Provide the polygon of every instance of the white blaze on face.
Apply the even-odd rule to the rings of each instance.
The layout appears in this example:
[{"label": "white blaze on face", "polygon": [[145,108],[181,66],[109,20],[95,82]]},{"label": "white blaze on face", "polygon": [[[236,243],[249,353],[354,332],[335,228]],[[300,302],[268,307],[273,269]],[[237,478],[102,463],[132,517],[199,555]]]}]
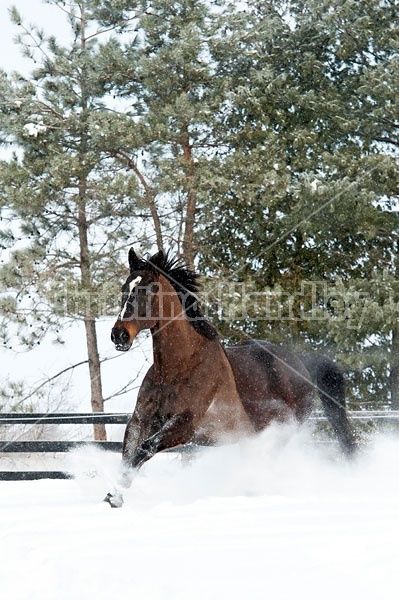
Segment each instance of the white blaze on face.
[{"label": "white blaze on face", "polygon": [[127,305],[131,294],[136,286],[141,282],[142,278],[143,277],[138,276],[129,283],[129,292],[128,297],[120,313],[120,317],[118,317],[122,320],[123,319],[127,309]]}]

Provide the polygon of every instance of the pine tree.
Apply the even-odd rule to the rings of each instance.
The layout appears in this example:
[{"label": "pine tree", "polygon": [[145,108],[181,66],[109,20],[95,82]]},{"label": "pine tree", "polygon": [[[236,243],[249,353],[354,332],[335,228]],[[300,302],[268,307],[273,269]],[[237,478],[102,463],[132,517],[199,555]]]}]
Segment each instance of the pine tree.
[{"label": "pine tree", "polygon": [[[39,65],[31,82],[1,74],[1,135],[20,146],[13,160],[0,165],[4,218],[19,218],[20,227],[2,228],[2,245],[13,249],[1,274],[4,283],[21,295],[3,299],[2,311],[23,327],[31,325],[23,310],[36,304],[31,339],[39,341],[41,329],[56,328],[65,313],[62,294],[68,289],[70,318],[83,318],[89,342],[93,383],[100,371],[95,349],[95,321],[101,310],[81,300],[89,295],[97,298],[103,283],[118,274],[120,251],[124,249],[139,217],[145,244],[177,248],[191,268],[196,260],[205,274],[228,280],[220,292],[208,286],[211,302],[230,313],[217,324],[228,339],[251,335],[303,347],[324,349],[346,360],[359,399],[384,395],[396,406],[399,401],[399,339],[397,315],[398,231],[397,133],[398,63],[398,17],[396,3],[389,0],[322,0],[224,2],[144,0],[88,0],[72,3],[70,23],[74,38],[70,48],[61,48],[54,39],[34,29],[27,48]],[[106,31],[102,45],[96,27]],[[239,305],[240,295],[247,302],[245,311]],[[100,398],[101,390],[93,390],[93,398]],[[23,24],[16,11],[14,21]]]},{"label": "pine tree", "polygon": [[[118,94],[135,105],[137,144],[143,157],[141,175],[142,184],[154,197],[161,219],[160,230],[164,231],[162,242],[173,246],[192,269],[199,250],[195,240],[196,230],[204,210],[210,166],[218,146],[217,125],[223,95],[213,79],[214,71],[211,61],[210,43],[215,33],[215,17],[207,1],[180,0],[172,3],[161,0],[148,2],[123,2],[118,6],[102,2],[104,23],[108,26],[113,22],[130,23],[133,14],[137,14],[135,43],[128,41],[122,50],[120,60],[115,62],[114,71],[115,88]],[[128,63],[135,65],[135,77],[126,74]],[[116,153],[129,166],[129,156]]]},{"label": "pine tree", "polygon": [[[203,265],[217,274],[231,272],[235,281],[245,284],[252,293],[269,289],[277,305],[275,318],[262,320],[254,305],[251,317],[233,322],[234,332],[226,322],[219,323],[228,338],[253,335],[302,346],[324,348],[347,359],[350,350],[352,367],[364,375],[362,392],[371,391],[369,377],[363,358],[370,341],[380,350],[388,349],[390,364],[385,359],[372,367],[375,394],[380,390],[388,369],[393,384],[399,373],[395,363],[396,325],[387,327],[387,312],[378,312],[379,318],[362,320],[362,326],[353,326],[353,320],[364,305],[365,293],[371,300],[378,294],[373,287],[375,281],[388,281],[382,274],[382,265],[394,277],[397,259],[397,174],[398,20],[397,7],[391,2],[337,0],[333,3],[308,0],[283,3],[271,0],[267,2],[250,1],[245,11],[232,10],[222,34],[215,41],[213,52],[220,81],[229,82],[224,122],[227,151],[220,162],[219,181],[213,192],[202,239],[205,247]],[[385,285],[385,302],[392,313],[392,286]],[[395,403],[396,391],[391,385],[391,399]]]},{"label": "pine tree", "polygon": [[[351,168],[362,174],[365,185],[375,197],[372,208],[364,215],[364,237],[368,246],[367,259],[346,287],[349,300],[347,322],[357,319],[357,328],[349,327],[344,337],[342,327],[332,326],[332,331],[348,361],[352,361],[356,378],[365,394],[372,389],[372,396],[383,402],[389,399],[391,408],[399,408],[398,288],[396,283],[398,271],[398,202],[397,151],[399,139],[397,126],[399,81],[398,76],[399,13],[397,3],[389,1],[375,2],[364,0],[358,3],[338,1],[334,13],[327,13],[324,20],[329,31],[331,47],[334,51],[335,71],[344,81],[346,114],[341,115],[349,136],[357,140],[361,151],[358,161],[347,160]],[[321,7],[313,3],[311,7],[312,18],[316,22]]]},{"label": "pine tree", "polygon": [[[28,29],[16,10],[11,11],[13,20],[20,30],[19,42],[36,65],[29,80],[16,75],[1,74],[0,101],[0,127],[3,139],[16,147],[12,160],[0,162],[1,197],[3,221],[1,240],[4,253],[0,274],[2,285],[8,292],[1,300],[2,332],[6,346],[18,343],[27,346],[37,345],[50,330],[59,339],[62,328],[78,319],[84,323],[91,388],[92,411],[102,411],[104,406],[96,324],[98,317],[116,310],[117,284],[125,270],[126,252],[129,243],[140,240],[147,245],[145,220],[134,217],[149,217],[148,204],[139,187],[136,175],[126,172],[114,158],[115,148],[131,149],[134,145],[134,129],[131,117],[112,109],[112,92],[109,85],[109,57],[115,53],[118,44],[108,31],[101,45],[101,31],[95,17],[95,3],[86,0],[68,4],[68,19],[71,35],[71,45],[61,46],[51,34],[46,34],[38,28]],[[105,438],[105,426],[95,425],[95,439]]]}]

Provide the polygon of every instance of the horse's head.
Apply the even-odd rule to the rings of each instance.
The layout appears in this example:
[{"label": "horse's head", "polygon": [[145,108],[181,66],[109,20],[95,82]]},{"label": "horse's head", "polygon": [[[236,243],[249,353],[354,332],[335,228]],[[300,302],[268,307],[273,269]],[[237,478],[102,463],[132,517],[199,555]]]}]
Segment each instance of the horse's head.
[{"label": "horse's head", "polygon": [[137,256],[133,249],[129,250],[129,260],[130,274],[122,287],[121,310],[111,332],[111,339],[117,350],[124,351],[129,350],[135,338],[141,330],[153,328],[158,321],[158,300],[159,278],[158,265],[162,264],[165,258],[164,252],[160,251],[149,260],[145,262]]},{"label": "horse's head", "polygon": [[199,334],[209,339],[216,339],[218,335],[216,330],[209,324],[202,314],[197,296],[198,288],[198,275],[189,269],[177,258],[170,258],[168,253],[160,251],[149,259],[144,259],[137,256],[132,248],[129,252],[130,275],[122,287],[122,296],[121,309],[111,334],[111,338],[118,350],[125,351],[129,349],[138,333],[144,329],[153,329],[160,321],[172,323],[181,320],[188,321]]}]

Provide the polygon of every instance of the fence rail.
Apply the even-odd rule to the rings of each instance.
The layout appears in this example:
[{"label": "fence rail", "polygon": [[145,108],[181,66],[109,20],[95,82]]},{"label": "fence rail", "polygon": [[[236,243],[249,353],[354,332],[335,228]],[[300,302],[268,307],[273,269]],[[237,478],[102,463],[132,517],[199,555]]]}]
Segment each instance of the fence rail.
[{"label": "fence rail", "polygon": [[47,413],[0,413],[0,425],[31,424],[31,425],[58,424],[126,424],[131,415],[127,413],[55,413],[51,414]]},{"label": "fence rail", "polygon": [[[21,425],[50,425],[93,424],[98,423],[111,425],[120,424],[126,424],[131,415],[127,413],[59,413],[55,414],[39,413],[0,413],[0,426]],[[123,443],[104,441],[100,442],[86,441],[56,441],[34,440],[25,441],[13,440],[0,440],[0,453],[62,453],[67,452],[74,448],[85,447],[95,447],[110,451],[121,452]],[[0,471],[0,480],[7,481],[45,479],[69,479],[74,476],[68,472],[58,471],[13,471]],[[348,414],[352,420],[359,423],[374,423],[378,424],[399,423],[399,411],[352,411]],[[315,411],[309,419],[314,422],[325,422],[326,418],[321,411]],[[186,451],[193,451],[193,446],[188,446]]]},{"label": "fence rail", "polygon": [[117,442],[105,441],[101,442],[81,441],[56,441],[31,440],[27,441],[12,441],[0,442],[0,453],[64,453],[69,451],[72,449],[86,446],[96,447],[105,450],[117,452],[122,450],[122,442]]},{"label": "fence rail", "polygon": [[[365,422],[372,421],[380,423],[390,423],[399,421],[399,411],[368,411],[348,411],[348,415],[352,421],[359,422]],[[310,420],[320,422],[327,421],[327,418],[323,412],[324,411],[316,411],[311,415]]]},{"label": "fence rail", "polygon": [[[127,413],[58,413],[54,414],[42,413],[0,413],[0,433],[1,426],[28,425],[34,426],[41,425],[108,424],[126,424],[131,415]],[[105,441],[101,442],[85,441],[56,441],[34,440],[23,441],[17,440],[0,440],[0,453],[64,453],[78,447],[95,447],[110,451],[121,452],[123,443]],[[7,481],[49,479],[70,479],[74,475],[63,471],[44,471],[10,470],[8,471],[0,471],[0,480]]]}]

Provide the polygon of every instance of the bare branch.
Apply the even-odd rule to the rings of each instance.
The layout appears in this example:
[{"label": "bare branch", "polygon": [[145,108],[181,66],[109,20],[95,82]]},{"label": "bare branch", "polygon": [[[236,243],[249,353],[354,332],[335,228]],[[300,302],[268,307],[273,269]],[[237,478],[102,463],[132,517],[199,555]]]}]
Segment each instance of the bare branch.
[{"label": "bare branch", "polygon": [[88,360],[85,360],[70,366],[62,370],[56,374],[49,378],[44,381],[31,391],[29,394],[19,401],[19,404],[21,404],[30,398],[41,389],[48,384],[67,372],[74,369],[79,366],[88,363]]},{"label": "bare branch", "polygon": [[122,150],[114,151],[114,156],[121,158],[125,163],[136,175],[143,187],[145,192],[145,198],[149,207],[153,221],[156,235],[158,250],[163,248],[163,239],[162,228],[160,218],[153,194],[151,189],[144,176],[133,159],[128,154]]}]

